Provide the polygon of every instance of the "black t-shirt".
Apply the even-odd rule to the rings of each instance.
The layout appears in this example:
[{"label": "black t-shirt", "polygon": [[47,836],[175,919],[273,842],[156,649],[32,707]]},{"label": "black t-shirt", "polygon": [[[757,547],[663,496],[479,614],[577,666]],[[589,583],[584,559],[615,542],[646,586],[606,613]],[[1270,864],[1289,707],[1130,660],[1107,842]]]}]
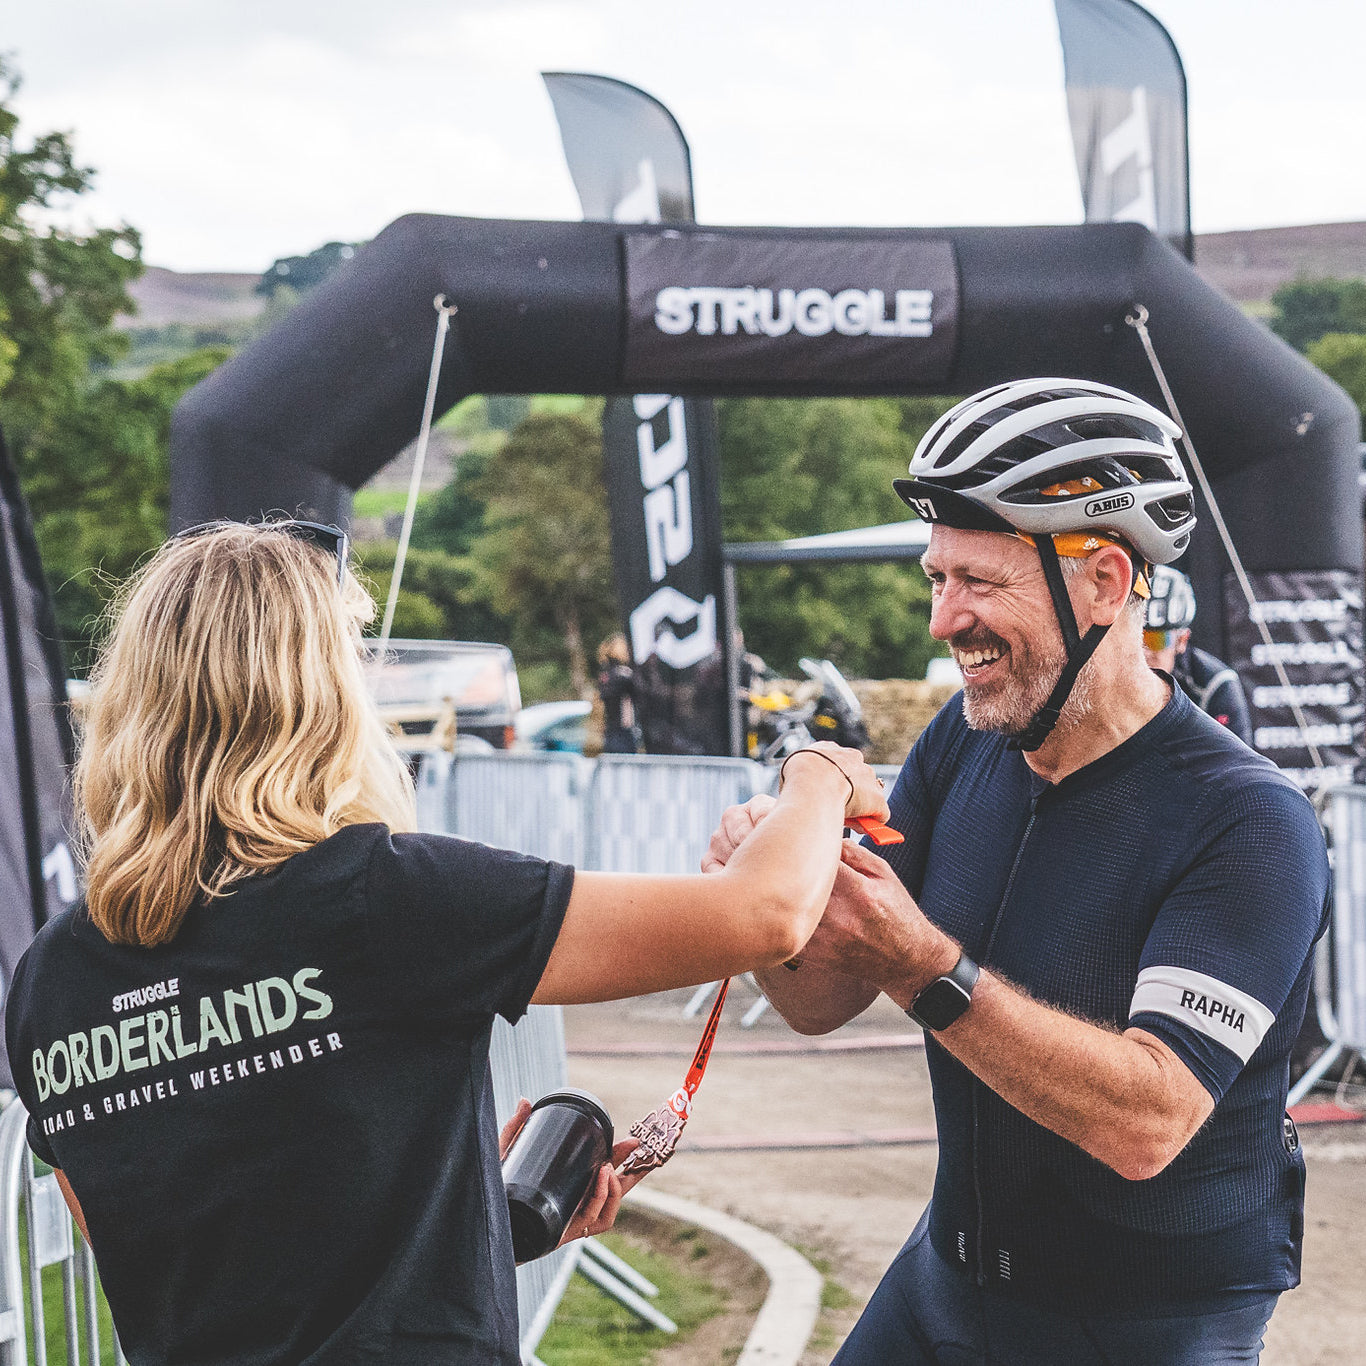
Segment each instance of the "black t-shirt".
[{"label": "black t-shirt", "polygon": [[599,674],[598,690],[604,706],[604,727],[607,732],[630,731],[635,724],[634,707],[636,688],[634,670],[627,664],[615,662],[604,668]]},{"label": "black t-shirt", "polygon": [[5,1018],[10,1057],[35,1153],[66,1173],[83,1209],[121,1343],[133,1363],[449,1363],[510,1366],[519,1361],[514,1266],[499,1165],[488,1052],[493,1015],[520,1018],[542,974],[561,924],[574,876],[569,868],[438,835],[394,835],[374,824],[349,827],[222,899],[192,908],[173,942],[151,949],[110,945],[80,909],[45,926],[17,967]]}]

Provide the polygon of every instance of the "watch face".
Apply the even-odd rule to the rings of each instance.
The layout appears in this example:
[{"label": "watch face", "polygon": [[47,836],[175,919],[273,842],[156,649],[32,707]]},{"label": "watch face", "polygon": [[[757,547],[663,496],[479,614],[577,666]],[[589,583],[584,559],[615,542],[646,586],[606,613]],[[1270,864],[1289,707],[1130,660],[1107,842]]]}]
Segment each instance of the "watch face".
[{"label": "watch face", "polygon": [[933,1030],[942,1030],[955,1021],[967,1010],[971,1000],[971,992],[949,977],[940,977],[926,987],[915,999],[911,1012],[912,1018],[926,1028]]}]

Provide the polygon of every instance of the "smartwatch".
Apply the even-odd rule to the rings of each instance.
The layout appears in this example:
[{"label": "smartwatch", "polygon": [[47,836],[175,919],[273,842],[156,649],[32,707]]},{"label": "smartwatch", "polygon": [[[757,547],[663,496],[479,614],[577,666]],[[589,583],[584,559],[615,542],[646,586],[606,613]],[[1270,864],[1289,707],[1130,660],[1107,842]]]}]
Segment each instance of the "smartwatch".
[{"label": "smartwatch", "polygon": [[915,997],[906,1013],[924,1029],[936,1031],[947,1028],[963,1015],[971,1003],[972,993],[980,974],[980,967],[963,951],[951,972],[932,981]]}]

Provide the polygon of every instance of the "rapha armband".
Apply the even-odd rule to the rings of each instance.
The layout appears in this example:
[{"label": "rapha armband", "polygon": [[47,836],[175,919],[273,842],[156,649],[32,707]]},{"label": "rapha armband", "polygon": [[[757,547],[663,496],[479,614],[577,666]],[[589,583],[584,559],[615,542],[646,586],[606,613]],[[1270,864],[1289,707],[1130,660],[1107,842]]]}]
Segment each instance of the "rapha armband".
[{"label": "rapha armband", "polygon": [[1275,1020],[1274,1012],[1257,999],[1206,974],[1178,967],[1154,966],[1143,969],[1138,976],[1130,1008],[1130,1018],[1143,1013],[1158,1014],[1176,1021],[1224,1046],[1246,1064]]}]

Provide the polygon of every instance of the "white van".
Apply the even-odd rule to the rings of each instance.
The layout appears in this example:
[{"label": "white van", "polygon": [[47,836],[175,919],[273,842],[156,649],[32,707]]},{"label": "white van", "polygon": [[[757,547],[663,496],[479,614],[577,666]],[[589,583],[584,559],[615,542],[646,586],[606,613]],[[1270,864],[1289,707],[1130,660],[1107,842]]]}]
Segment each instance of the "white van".
[{"label": "white van", "polygon": [[522,707],[518,677],[510,649],[495,643],[439,640],[391,639],[383,656],[373,653],[368,668],[372,690],[386,718],[401,732],[419,742],[417,748],[449,748],[444,732],[450,730],[450,739],[476,737],[499,750],[513,747],[515,720]]}]

